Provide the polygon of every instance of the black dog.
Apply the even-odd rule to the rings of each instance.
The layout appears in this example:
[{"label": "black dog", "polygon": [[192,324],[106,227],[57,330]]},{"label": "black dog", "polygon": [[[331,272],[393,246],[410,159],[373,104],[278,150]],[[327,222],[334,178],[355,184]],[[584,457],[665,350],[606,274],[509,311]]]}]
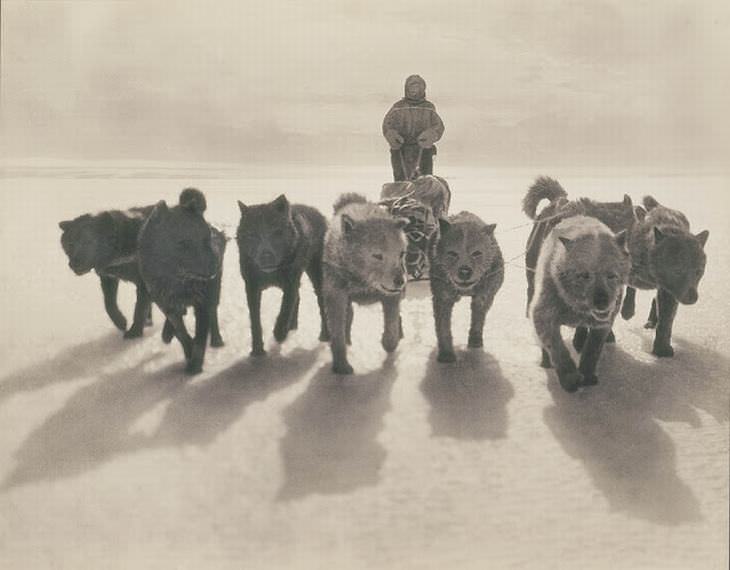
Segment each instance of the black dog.
[{"label": "black dog", "polygon": [[251,206],[238,202],[241,218],[237,233],[241,274],[245,282],[250,316],[252,339],[252,355],[264,355],[260,310],[262,290],[272,286],[279,287],[283,292],[282,304],[274,329],[274,338],[282,343],[290,330],[295,330],[298,325],[299,291],[302,273],[306,272],[312,282],[319,306],[321,319],[320,340],[329,340],[322,299],[322,256],[324,235],[327,227],[326,219],[315,209],[307,206],[290,204],[285,196],[281,195],[270,203]]}]

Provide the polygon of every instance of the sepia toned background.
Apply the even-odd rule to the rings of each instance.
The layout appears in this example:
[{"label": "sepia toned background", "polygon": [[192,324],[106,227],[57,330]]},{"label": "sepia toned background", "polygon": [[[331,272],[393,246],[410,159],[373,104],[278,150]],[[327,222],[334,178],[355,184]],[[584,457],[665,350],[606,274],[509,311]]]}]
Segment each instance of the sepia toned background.
[{"label": "sepia toned background", "polygon": [[[730,384],[728,209],[730,128],[726,101],[730,88],[730,5],[726,2],[320,1],[288,2],[2,1],[0,114],[0,569],[484,569],[727,569]],[[446,127],[434,168],[452,185],[452,211],[469,210],[491,223],[507,261],[505,281],[486,320],[484,350],[467,350],[468,300],[456,305],[453,328],[458,363],[437,364],[428,282],[409,283],[402,309],[405,339],[389,358],[378,343],[383,319],[378,307],[356,307],[351,360],[357,374],[347,378],[332,376],[329,347],[317,341],[318,315],[311,285],[303,280],[299,329],[278,347],[270,334],[281,297],[277,289],[264,292],[263,317],[267,358],[250,359],[249,321],[235,240],[228,241],[219,314],[226,347],[208,350],[202,375],[185,376],[181,349],[160,342],[161,313],[141,340],[124,341],[105,315],[97,278],[72,274],[59,243],[58,222],[84,213],[177,200],[181,188],[194,185],[207,194],[207,219],[234,238],[239,214],[236,201],[259,204],[284,193],[294,202],[312,204],[328,216],[339,193],[356,190],[374,201],[391,174],[380,122],[410,73],[421,73]],[[694,232],[709,229],[707,270],[696,306],[680,306],[674,332],[675,358],[659,360],[650,354],[652,333],[643,328],[652,294],[639,292],[635,319],[616,322],[617,343],[603,351],[598,385],[571,395],[561,391],[553,373],[539,367],[539,349],[524,311],[526,286],[522,252],[531,226],[519,203],[537,175],[554,175],[573,197],[615,201],[628,193],[637,204],[647,193],[688,215]],[[130,317],[134,288],[121,285],[119,306]]]}]

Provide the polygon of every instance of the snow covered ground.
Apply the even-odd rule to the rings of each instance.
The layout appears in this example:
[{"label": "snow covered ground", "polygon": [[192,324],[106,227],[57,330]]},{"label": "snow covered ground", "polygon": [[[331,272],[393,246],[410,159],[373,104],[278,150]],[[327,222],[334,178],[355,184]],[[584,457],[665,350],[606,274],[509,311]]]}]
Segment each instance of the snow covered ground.
[{"label": "snow covered ground", "polygon": [[[468,209],[497,224],[497,235],[507,260],[520,255],[529,230],[518,204],[535,174],[554,174],[572,195],[611,200],[648,194],[687,213],[695,232],[709,228],[708,265],[697,306],[680,307],[675,329],[676,358],[658,360],[649,353],[652,335],[642,327],[652,296],[640,292],[635,320],[617,323],[618,345],[606,348],[599,370],[600,385],[572,395],[561,391],[553,375],[538,366],[539,352],[524,312],[525,276],[517,257],[486,321],[484,350],[465,350],[469,303],[458,305],[453,324],[459,360],[455,365],[437,364],[428,284],[411,284],[403,308],[405,338],[394,356],[386,357],[379,344],[382,316],[376,307],[356,308],[351,361],[358,374],[344,379],[331,375],[329,347],[317,341],[318,319],[310,283],[303,286],[299,330],[277,348],[271,334],[280,294],[270,289],[263,298],[268,357],[249,359],[249,324],[235,241],[228,242],[220,314],[225,348],[208,350],[204,373],[192,379],[184,375],[181,349],[160,342],[160,313],[142,340],[124,341],[104,313],[97,278],[73,276],[60,247],[57,222],[90,211],[152,203],[162,198],[174,203],[182,186],[196,185],[208,196],[208,219],[234,234],[238,215],[236,199],[255,204],[286,193],[290,199],[318,206],[329,216],[334,198],[342,191],[360,191],[375,199],[389,172],[383,169],[288,168],[167,170],[150,167],[139,170],[118,168],[111,178],[103,168],[7,169],[2,180],[0,294],[0,567],[4,569],[258,568],[647,568],[708,569],[728,566],[728,431],[730,388],[727,281],[730,271],[727,178],[603,176],[440,169],[453,185],[452,212]],[[122,308],[130,315],[134,290],[121,286]]]}]

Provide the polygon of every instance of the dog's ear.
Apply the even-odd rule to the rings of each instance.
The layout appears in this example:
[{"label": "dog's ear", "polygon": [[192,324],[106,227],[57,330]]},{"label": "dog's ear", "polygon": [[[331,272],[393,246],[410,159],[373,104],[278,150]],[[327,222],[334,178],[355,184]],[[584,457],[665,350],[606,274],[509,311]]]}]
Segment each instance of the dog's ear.
[{"label": "dog's ear", "polygon": [[623,201],[623,205],[628,207],[632,207],[633,205],[631,197],[627,194],[624,194]]},{"label": "dog's ear", "polygon": [[247,214],[248,208],[242,201],[239,200],[237,201],[241,216],[243,217]]},{"label": "dog's ear", "polygon": [[640,222],[642,222],[646,219],[647,211],[641,206],[638,205],[634,207],[634,211],[636,219]]},{"label": "dog's ear", "polygon": [[443,217],[438,219],[439,227],[440,234],[443,235],[447,233],[450,229],[451,225],[449,221],[445,218],[444,219]]},{"label": "dog's ear", "polygon": [[341,214],[341,227],[343,234],[347,236],[353,231],[355,223],[353,219],[347,214]]},{"label": "dog's ear", "polygon": [[558,238],[565,248],[565,249],[569,251],[573,244],[573,241],[568,238],[560,236]]},{"label": "dog's ear", "polygon": [[149,222],[156,222],[160,220],[164,217],[169,213],[168,206],[164,200],[160,200],[155,206],[152,211],[149,217]]},{"label": "dog's ear", "polygon": [[272,203],[272,204],[278,212],[285,215],[289,215],[290,204],[287,198],[284,194],[280,194]]},{"label": "dog's ear", "polygon": [[66,220],[64,221],[60,221],[58,225],[61,230],[65,232],[67,230],[72,226],[73,222],[70,220]]},{"label": "dog's ear", "polygon": [[114,227],[114,220],[112,215],[108,212],[103,212],[97,216],[96,223],[96,227],[104,232],[108,232],[113,231]]},{"label": "dog's ear", "polygon": [[700,243],[703,249],[705,247],[707,240],[709,236],[709,232],[708,230],[704,230],[696,235],[696,238]]},{"label": "dog's ear", "polygon": [[615,241],[618,246],[623,252],[628,253],[627,245],[628,235],[627,230],[622,230],[615,235]]},{"label": "dog's ear", "polygon": [[664,234],[658,227],[654,226],[653,231],[655,243],[660,243],[665,236]]},{"label": "dog's ear", "polygon": [[656,199],[652,196],[645,196],[643,199],[643,204],[647,210],[648,211],[650,211],[660,205]]},{"label": "dog's ear", "polygon": [[484,235],[488,236],[493,235],[497,224],[495,223],[491,223],[493,224],[488,224],[481,230]]}]

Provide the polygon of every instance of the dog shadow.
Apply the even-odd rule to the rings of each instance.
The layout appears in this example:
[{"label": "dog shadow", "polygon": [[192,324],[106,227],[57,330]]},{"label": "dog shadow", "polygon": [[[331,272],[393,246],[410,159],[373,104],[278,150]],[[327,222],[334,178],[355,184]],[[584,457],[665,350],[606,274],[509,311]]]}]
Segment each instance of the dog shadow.
[{"label": "dog shadow", "polygon": [[244,359],[204,382],[187,386],[177,394],[168,406],[155,434],[146,442],[146,446],[158,446],[191,444],[203,446],[211,443],[240,417],[250,404],[264,400],[271,394],[292,385],[304,375],[314,364],[320,351],[319,347],[310,350],[296,349],[284,358],[273,357]]},{"label": "dog shadow", "polygon": [[471,349],[457,352],[457,361],[453,364],[443,364],[436,361],[437,349],[431,353],[426,374],[420,386],[421,391],[430,404],[429,420],[433,437],[448,437],[463,440],[473,440],[500,439],[506,437],[508,424],[507,404],[514,395],[514,390],[504,377],[497,361],[490,355],[480,350]]},{"label": "dog shadow", "polygon": [[641,363],[619,348],[604,351],[599,371],[600,385],[574,394],[564,393],[553,374],[549,376],[548,385],[555,404],[544,412],[545,423],[568,454],[584,463],[589,475],[613,508],[638,518],[665,525],[675,525],[702,519],[699,503],[692,490],[678,477],[674,442],[657,421],[683,421],[694,427],[702,425],[697,409],[702,409],[720,423],[728,422],[728,388],[725,383],[729,364],[725,357],[691,344],[678,341],[683,354],[669,362]]},{"label": "dog shadow", "polygon": [[[151,448],[186,444],[205,445],[210,443],[238,419],[249,404],[265,399],[268,395],[295,382],[317,360],[318,348],[308,351],[295,351],[286,359],[250,359],[236,364],[200,384],[192,382],[181,363],[175,363],[153,372],[146,372],[145,368],[160,354],[153,356],[128,369],[103,376],[96,382],[77,391],[64,406],[27,437],[15,455],[17,464],[0,488],[7,489],[42,480],[55,480],[72,477],[95,468],[120,455]],[[152,434],[133,430],[135,422],[158,405],[168,403],[158,427]]]},{"label": "dog shadow", "polygon": [[102,376],[98,381],[75,392],[61,409],[50,417],[27,437],[15,455],[17,464],[2,484],[2,489],[7,489],[38,481],[55,480],[75,476],[106,462],[119,455],[138,449],[145,439],[144,434],[130,434],[129,429],[133,422],[158,403],[169,398],[183,385],[185,377],[183,370],[179,364],[167,366],[153,373],[145,373],[145,367],[157,357],[151,357],[130,368],[118,372]]},{"label": "dog shadow", "polygon": [[110,332],[98,338],[73,346],[54,357],[12,373],[0,379],[0,401],[4,400],[17,393],[38,390],[54,384],[77,380],[89,376],[96,375],[100,369],[121,355],[125,349],[129,348],[135,343],[123,339],[120,332]]},{"label": "dog shadow", "polygon": [[364,486],[377,485],[379,474],[386,457],[386,451],[376,439],[383,426],[383,418],[390,408],[390,395],[397,372],[393,362],[393,355],[388,355],[382,368],[368,374],[345,377],[333,375],[330,365],[323,366],[311,381],[306,391],[284,411],[287,431],[279,443],[284,471],[284,482],[278,494],[278,500],[286,501],[301,498],[313,493],[328,494],[343,494]]}]

